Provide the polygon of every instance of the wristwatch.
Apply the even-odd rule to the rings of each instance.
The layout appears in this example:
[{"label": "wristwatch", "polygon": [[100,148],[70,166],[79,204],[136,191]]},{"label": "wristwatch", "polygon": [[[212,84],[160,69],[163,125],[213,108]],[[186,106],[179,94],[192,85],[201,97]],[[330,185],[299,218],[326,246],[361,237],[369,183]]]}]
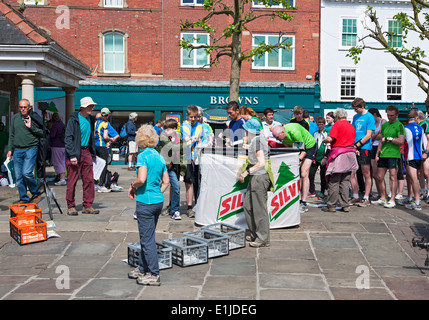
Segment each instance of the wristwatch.
[{"label": "wristwatch", "polygon": [[392,142],[393,140],[393,138],[392,137],[388,137],[387,139],[386,137],[387,141],[388,141]]}]

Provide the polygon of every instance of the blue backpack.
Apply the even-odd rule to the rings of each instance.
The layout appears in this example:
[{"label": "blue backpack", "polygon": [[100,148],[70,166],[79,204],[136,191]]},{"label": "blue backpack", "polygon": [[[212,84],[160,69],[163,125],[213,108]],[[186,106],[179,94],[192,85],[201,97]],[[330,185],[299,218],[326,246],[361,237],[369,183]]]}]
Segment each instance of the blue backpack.
[{"label": "blue backpack", "polygon": [[124,138],[128,136],[127,135],[126,124],[124,124],[121,129],[120,134],[120,138]]}]

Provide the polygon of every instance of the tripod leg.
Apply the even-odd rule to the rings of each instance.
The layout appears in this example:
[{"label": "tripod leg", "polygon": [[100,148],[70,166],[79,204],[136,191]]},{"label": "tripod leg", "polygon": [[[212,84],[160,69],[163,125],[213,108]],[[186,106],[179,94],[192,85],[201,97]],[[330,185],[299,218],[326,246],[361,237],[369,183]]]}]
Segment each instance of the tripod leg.
[{"label": "tripod leg", "polygon": [[53,220],[53,216],[52,211],[50,200],[51,195],[47,185],[46,182],[46,181],[43,182],[44,186],[44,191],[46,195],[47,204],[48,204],[49,215],[51,220]]}]

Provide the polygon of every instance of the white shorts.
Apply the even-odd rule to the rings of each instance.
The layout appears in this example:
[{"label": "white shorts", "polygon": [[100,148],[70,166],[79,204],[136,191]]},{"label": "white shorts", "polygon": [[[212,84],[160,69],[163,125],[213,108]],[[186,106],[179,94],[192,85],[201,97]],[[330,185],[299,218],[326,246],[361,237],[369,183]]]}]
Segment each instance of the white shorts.
[{"label": "white shorts", "polygon": [[130,141],[128,142],[129,144],[128,143],[129,150],[129,154],[137,153],[138,151],[138,146],[136,142],[134,141]]}]

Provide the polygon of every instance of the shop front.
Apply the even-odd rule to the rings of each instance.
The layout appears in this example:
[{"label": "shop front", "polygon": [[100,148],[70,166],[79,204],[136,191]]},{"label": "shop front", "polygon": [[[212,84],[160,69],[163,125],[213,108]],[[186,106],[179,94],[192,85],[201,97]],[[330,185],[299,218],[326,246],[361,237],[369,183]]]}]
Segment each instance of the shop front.
[{"label": "shop front", "polygon": [[[158,119],[164,120],[169,117],[173,117],[182,122],[186,119],[186,108],[190,105],[196,105],[201,107],[205,110],[204,115],[212,126],[225,127],[227,122],[225,108],[228,102],[229,88],[228,82],[210,81],[139,80],[135,79],[122,80],[102,79],[87,79],[80,82],[79,88],[75,93],[75,110],[79,110],[79,105],[81,97],[90,96],[97,104],[95,112],[106,106],[111,112],[111,124],[119,130],[127,120],[130,113],[135,111],[138,115],[137,126],[147,123],[155,124]],[[316,83],[266,83],[260,82],[252,83],[243,82],[240,88],[240,95],[239,104],[250,107],[260,114],[268,107],[279,113],[290,115],[294,106],[299,105],[308,110],[316,116],[320,113],[320,89]],[[38,88],[36,94],[36,100],[46,100],[61,98],[65,93],[53,88]],[[126,160],[121,156],[118,164]],[[213,110],[217,110],[215,114]]]}]

